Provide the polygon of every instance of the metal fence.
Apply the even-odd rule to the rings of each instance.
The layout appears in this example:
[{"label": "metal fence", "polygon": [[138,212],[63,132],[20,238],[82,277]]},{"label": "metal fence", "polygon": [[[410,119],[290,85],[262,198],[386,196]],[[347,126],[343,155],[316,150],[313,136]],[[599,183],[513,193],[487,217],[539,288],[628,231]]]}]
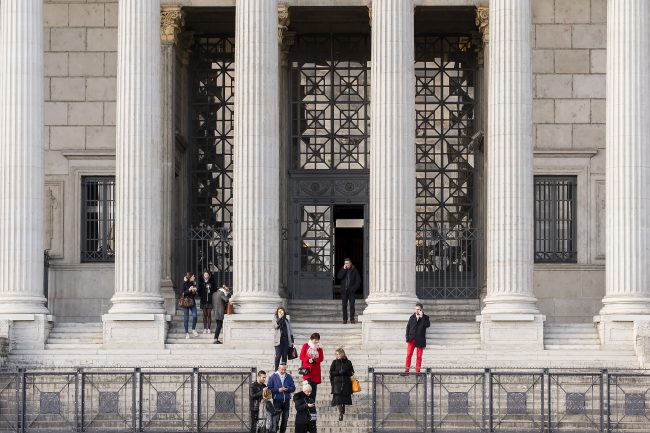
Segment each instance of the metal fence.
[{"label": "metal fence", "polygon": [[208,370],[148,371],[136,369],[88,371],[81,369],[71,372],[29,372],[22,370],[11,373],[0,373],[0,432],[26,433],[31,432],[211,432],[246,432],[250,431],[249,396],[248,390],[256,369],[240,370]]},{"label": "metal fence", "polygon": [[440,433],[554,433],[650,433],[650,411],[647,406],[650,395],[650,373],[625,371],[620,372],[598,371],[493,371],[488,369],[481,371],[435,372],[429,369],[422,373],[408,374],[381,371],[369,368],[371,432],[394,433],[435,432]]}]

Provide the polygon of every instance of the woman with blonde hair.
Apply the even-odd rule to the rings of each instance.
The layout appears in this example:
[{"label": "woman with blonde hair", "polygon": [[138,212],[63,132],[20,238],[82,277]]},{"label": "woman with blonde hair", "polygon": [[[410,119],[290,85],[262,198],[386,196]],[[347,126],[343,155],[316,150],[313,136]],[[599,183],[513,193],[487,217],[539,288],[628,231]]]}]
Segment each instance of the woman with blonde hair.
[{"label": "woman with blonde hair", "polygon": [[343,347],[338,347],[335,352],[336,359],[333,360],[330,369],[330,376],[332,399],[331,406],[337,406],[339,411],[339,421],[343,420],[346,405],[352,405],[352,388],[351,379],[354,374],[354,369],[352,363],[347,357]]}]

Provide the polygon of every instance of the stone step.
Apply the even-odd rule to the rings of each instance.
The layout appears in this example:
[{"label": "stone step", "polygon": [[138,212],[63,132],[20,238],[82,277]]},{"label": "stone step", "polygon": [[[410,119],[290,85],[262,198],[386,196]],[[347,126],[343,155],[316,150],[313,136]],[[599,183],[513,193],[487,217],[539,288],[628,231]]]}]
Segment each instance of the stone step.
[{"label": "stone step", "polygon": [[553,343],[547,343],[545,342],[544,346],[545,350],[570,350],[574,351],[581,350],[600,350],[600,344],[599,342],[595,344],[573,343],[566,344],[560,343],[557,344]]},{"label": "stone step", "polygon": [[60,335],[54,336],[50,335],[47,341],[48,343],[59,344],[63,343],[70,344],[84,343],[91,344],[103,344],[103,339],[101,335],[92,337],[79,338],[71,337]]}]

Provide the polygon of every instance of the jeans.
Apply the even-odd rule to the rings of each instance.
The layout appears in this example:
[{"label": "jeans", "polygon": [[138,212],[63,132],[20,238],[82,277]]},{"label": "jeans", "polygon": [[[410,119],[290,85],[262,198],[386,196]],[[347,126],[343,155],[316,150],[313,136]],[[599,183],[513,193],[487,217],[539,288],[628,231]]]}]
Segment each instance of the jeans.
[{"label": "jeans", "polygon": [[183,308],[184,312],[184,318],[183,320],[185,333],[188,333],[188,329],[189,313],[190,309],[192,312],[192,330],[195,330],[197,321],[197,312],[196,303],[194,303],[191,307],[187,308]]},{"label": "jeans", "polygon": [[355,319],[355,293],[353,290],[342,288],[341,292],[342,300],[342,304],[343,320],[346,321],[348,320],[348,304],[349,302],[350,319],[353,320]]},{"label": "jeans", "polygon": [[281,360],[285,365],[287,362],[287,360],[289,345],[288,341],[281,340],[280,345],[275,346],[275,372],[277,370]]},{"label": "jeans", "polygon": [[274,400],[274,405],[276,409],[281,409],[282,411],[280,424],[279,433],[285,433],[287,427],[289,415],[291,404],[291,399],[287,399],[287,400],[283,402],[278,400]]},{"label": "jeans", "polygon": [[407,353],[405,365],[405,372],[409,372],[412,359],[412,354],[413,356],[414,348],[417,352],[416,357],[416,373],[420,372],[422,362],[423,348],[415,348],[415,343],[415,339],[409,341],[407,347]]}]

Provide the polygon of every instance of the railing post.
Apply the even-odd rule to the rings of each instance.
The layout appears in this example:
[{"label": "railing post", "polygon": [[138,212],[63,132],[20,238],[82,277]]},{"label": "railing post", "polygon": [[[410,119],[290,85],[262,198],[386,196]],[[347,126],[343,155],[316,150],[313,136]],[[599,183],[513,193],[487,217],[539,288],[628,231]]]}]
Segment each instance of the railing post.
[{"label": "railing post", "polygon": [[[545,391],[546,393],[545,386],[545,382],[547,378],[548,373],[548,369],[543,369],[541,380],[541,400],[540,404],[541,408],[541,427],[540,432],[543,433],[545,432],[547,428],[550,428],[550,426],[545,426],[546,421],[545,416]],[[550,392],[548,397],[550,399]]]},{"label": "railing post", "polygon": [[548,432],[551,433],[552,431],[552,394],[551,389],[552,391],[551,385],[552,377],[550,372],[547,368],[546,371],[547,376],[548,400]]},{"label": "railing post", "polygon": [[200,430],[200,426],[199,422],[200,416],[200,393],[195,397],[195,382],[198,390],[199,368],[195,367],[192,372],[191,385],[191,404],[190,425],[194,425],[194,408],[195,404],[194,403],[196,398],[196,402],[197,414],[196,418],[197,422],[196,427],[196,431],[199,432]]},{"label": "railing post", "polygon": [[[134,371],[133,412],[134,421],[133,423],[135,432],[139,432],[142,431],[142,397],[143,391],[141,369],[136,367]],[[137,390],[137,396],[136,393],[136,388]]]},{"label": "railing post", "polygon": [[376,379],[374,373],[374,368],[370,367],[368,369],[368,374],[369,378],[372,377],[372,381],[368,380],[372,388],[370,393],[371,417],[371,430],[373,433],[377,431],[376,428]]},{"label": "railing post", "polygon": [[25,432],[26,414],[26,369],[19,369],[21,394],[20,399],[20,426],[19,431],[23,433]]},{"label": "railing post", "polygon": [[77,432],[82,432],[84,428],[85,397],[85,390],[84,375],[83,368],[78,368],[76,373],[75,382],[75,421]]},{"label": "railing post", "polygon": [[[429,397],[429,393],[427,392],[428,388],[431,383],[431,377],[432,369],[428,367],[425,371],[425,392],[424,415],[425,418],[424,423],[424,430],[426,433],[429,418],[428,409],[429,407],[433,408],[432,403],[431,406],[427,404],[427,400]],[[430,393],[431,397],[431,401],[433,401],[433,385]],[[431,428],[433,428],[433,420],[431,420]],[[433,415],[433,409],[431,413],[431,418]]]},{"label": "railing post", "polygon": [[201,432],[201,413],[202,393],[202,387],[201,389],[202,383],[201,372],[196,367],[195,372],[196,370],[197,384],[197,432]]},{"label": "railing post", "polygon": [[601,407],[600,414],[600,431],[604,433],[610,433],[610,407],[610,385],[609,374],[607,369],[603,369],[601,373],[600,390]]}]

